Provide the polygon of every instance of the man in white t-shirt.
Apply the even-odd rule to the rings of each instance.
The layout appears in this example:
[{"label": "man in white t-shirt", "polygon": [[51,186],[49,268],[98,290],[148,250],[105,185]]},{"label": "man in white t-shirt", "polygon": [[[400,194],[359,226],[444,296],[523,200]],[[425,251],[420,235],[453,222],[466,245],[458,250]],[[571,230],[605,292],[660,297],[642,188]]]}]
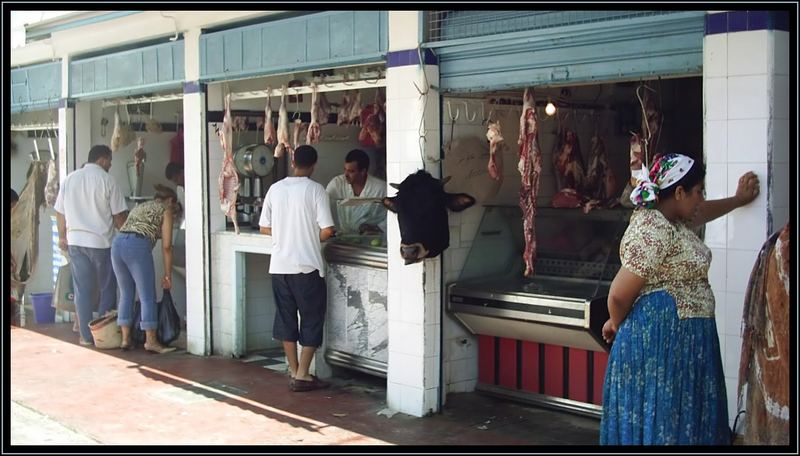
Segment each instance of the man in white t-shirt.
[{"label": "man in white t-shirt", "polygon": [[[271,275],[276,307],[276,313],[273,328],[273,338],[282,341],[291,376],[290,387],[291,391],[309,391],[326,387],[330,384],[309,374],[309,369],[316,349],[322,345],[323,329],[327,304],[327,290],[324,278],[325,265],[321,249],[321,243],[336,234],[327,195],[322,185],[310,179],[317,161],[317,152],[312,146],[304,145],[296,148],[292,161],[294,176],[283,179],[270,186],[265,197],[259,222],[261,233],[272,235],[272,252],[269,269]],[[299,361],[297,355],[297,344],[298,340],[302,348]],[[298,311],[300,316],[298,329]]]},{"label": "man in white t-shirt", "polygon": [[80,341],[81,345],[92,345],[93,339],[87,323],[92,320],[93,299],[98,289],[100,298],[99,313],[102,315],[116,307],[116,282],[111,263],[110,248],[115,226],[118,230],[126,221],[128,208],[117,182],[108,173],[112,160],[112,150],[106,145],[95,145],[90,149],[87,163],[81,168],[69,174],[60,186],[55,206],[60,250],[68,252],[73,280]]},{"label": "man in white t-shirt", "polygon": [[[369,164],[369,157],[365,152],[359,149],[353,149],[345,156],[344,173],[333,178],[325,189],[334,202],[354,197],[371,198],[382,198],[386,196],[386,182],[368,174]],[[375,203],[353,206],[341,207],[337,205],[338,223],[339,228],[345,233],[376,234],[386,231],[386,210],[382,204]]]}]

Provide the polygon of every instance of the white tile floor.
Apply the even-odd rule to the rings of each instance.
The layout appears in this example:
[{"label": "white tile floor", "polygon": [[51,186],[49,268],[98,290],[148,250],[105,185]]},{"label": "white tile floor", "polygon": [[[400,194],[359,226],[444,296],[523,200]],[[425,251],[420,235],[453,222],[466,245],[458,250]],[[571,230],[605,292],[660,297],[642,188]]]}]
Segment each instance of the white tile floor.
[{"label": "white tile floor", "polygon": [[285,355],[282,348],[278,348],[276,349],[271,349],[255,352],[242,359],[242,362],[249,363],[254,363],[268,369],[283,373],[287,371],[288,367]]}]

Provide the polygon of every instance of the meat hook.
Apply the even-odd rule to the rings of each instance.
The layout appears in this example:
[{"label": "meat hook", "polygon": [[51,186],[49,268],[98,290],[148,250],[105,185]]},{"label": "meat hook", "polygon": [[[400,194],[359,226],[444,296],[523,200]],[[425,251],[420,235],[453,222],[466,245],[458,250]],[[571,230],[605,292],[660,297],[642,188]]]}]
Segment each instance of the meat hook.
[{"label": "meat hook", "polygon": [[463,102],[465,106],[465,117],[468,121],[472,122],[473,121],[476,119],[477,113],[475,112],[473,112],[473,116],[470,117],[468,114],[468,102],[465,100],[463,100]]},{"label": "meat hook", "polygon": [[460,111],[457,106],[457,108],[455,117],[453,117],[452,113],[451,102],[448,100],[447,102],[448,114],[453,124],[459,118],[460,114]]}]

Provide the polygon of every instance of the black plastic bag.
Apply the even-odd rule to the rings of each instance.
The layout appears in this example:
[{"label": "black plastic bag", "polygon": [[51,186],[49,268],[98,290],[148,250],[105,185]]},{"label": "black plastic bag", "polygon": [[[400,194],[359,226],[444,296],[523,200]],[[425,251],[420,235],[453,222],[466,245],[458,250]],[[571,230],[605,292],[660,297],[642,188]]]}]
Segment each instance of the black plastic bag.
[{"label": "black plastic bag", "polygon": [[172,299],[171,294],[169,289],[164,289],[162,300],[158,305],[158,317],[157,338],[160,343],[164,345],[168,345],[179,337],[181,330],[181,319],[177,312]]},{"label": "black plastic bag", "polygon": [[134,301],[132,322],[130,328],[130,342],[135,345],[142,344],[146,341],[146,336],[145,331],[140,328],[141,316],[141,305],[138,299]]}]

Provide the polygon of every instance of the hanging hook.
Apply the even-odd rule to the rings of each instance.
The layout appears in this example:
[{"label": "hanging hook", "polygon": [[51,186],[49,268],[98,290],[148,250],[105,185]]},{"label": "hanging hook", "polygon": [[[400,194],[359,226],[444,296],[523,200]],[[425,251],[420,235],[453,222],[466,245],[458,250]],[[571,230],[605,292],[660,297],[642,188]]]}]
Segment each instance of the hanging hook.
[{"label": "hanging hook", "polygon": [[455,118],[452,114],[451,102],[448,100],[446,104],[448,109],[448,115],[453,123],[459,118],[460,114],[460,112],[458,108],[457,107]]},{"label": "hanging hook", "polygon": [[469,121],[471,122],[475,120],[477,115],[476,111],[472,113],[474,114],[470,117],[468,113],[468,102],[465,100],[463,100],[463,102],[465,106],[465,118]]}]

